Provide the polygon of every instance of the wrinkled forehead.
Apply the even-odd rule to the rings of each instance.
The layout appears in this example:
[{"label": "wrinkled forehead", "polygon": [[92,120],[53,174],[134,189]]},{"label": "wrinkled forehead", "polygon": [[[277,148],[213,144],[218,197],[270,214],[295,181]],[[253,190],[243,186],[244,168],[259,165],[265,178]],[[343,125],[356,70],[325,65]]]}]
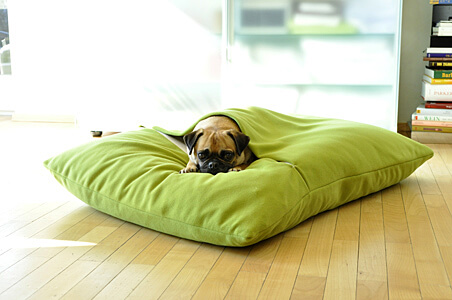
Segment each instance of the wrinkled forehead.
[{"label": "wrinkled forehead", "polygon": [[221,150],[228,150],[235,151],[235,144],[232,138],[224,131],[214,131],[210,132],[205,132],[199,139],[196,145],[196,149],[197,151],[205,149],[209,149],[212,152],[218,152]]}]

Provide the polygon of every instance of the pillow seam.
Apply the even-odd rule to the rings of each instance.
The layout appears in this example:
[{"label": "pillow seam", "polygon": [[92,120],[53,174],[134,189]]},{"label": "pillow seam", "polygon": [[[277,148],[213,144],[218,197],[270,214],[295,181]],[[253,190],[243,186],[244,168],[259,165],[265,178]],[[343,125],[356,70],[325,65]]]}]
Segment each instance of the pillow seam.
[{"label": "pillow seam", "polygon": [[[92,189],[83,185],[56,171],[47,166],[44,166],[51,172],[58,175],[74,184],[100,196],[110,201],[121,205],[126,207],[164,220],[165,219],[192,227],[197,228],[211,232],[228,236],[234,237],[238,237],[244,239],[248,239],[254,236],[246,236],[235,234],[227,233],[200,226],[193,225],[182,221],[167,217],[157,215],[150,212],[139,209],[129,205],[125,203],[121,203],[108,196],[107,196],[100,192]],[[263,232],[267,231],[273,227],[277,224],[296,208],[299,207],[304,198],[308,196],[312,193],[327,186],[349,178],[361,176],[366,174],[373,173],[397,166],[413,162],[417,160],[423,160],[427,158],[427,160],[433,156],[431,155],[426,155],[412,160],[403,162],[404,163],[395,164],[382,168],[355,175],[344,177],[319,187],[312,190],[309,188],[307,183],[303,176],[295,164],[297,172],[304,182],[308,188],[308,192],[305,194],[289,209],[276,221],[271,224],[264,229],[253,235],[258,235]],[[367,196],[368,195],[364,195],[354,200]],[[297,224],[301,224],[304,220],[297,223]],[[78,199],[83,202],[85,201]]]},{"label": "pillow seam", "polygon": [[308,185],[304,177],[299,170],[297,165],[295,165],[298,173],[305,183],[309,190],[309,192],[312,192],[339,181],[350,178],[367,174],[376,172],[390,168],[413,162],[417,160],[422,160],[426,161],[432,157],[434,155],[424,155],[426,156],[418,157],[418,158],[407,161],[405,161],[401,163],[395,164],[378,169],[376,169],[362,173],[341,178],[329,183],[311,190]]},{"label": "pillow seam", "polygon": [[[270,228],[274,227],[276,225],[290,213],[295,209],[300,206],[303,200],[312,193],[318,190],[343,180],[364,175],[381,171],[390,168],[401,165],[406,164],[419,160],[423,160],[425,161],[434,156],[430,154],[425,156],[419,157],[415,159],[402,162],[404,163],[395,164],[382,168],[355,175],[348,176],[334,181],[312,190],[309,188],[302,174],[299,172],[300,177],[304,180],[306,185],[308,188],[308,192],[304,195],[289,209],[279,219],[268,226],[263,230],[259,231],[257,234],[264,232]],[[362,196],[353,200],[348,201],[347,203],[365,197],[373,192]],[[302,221],[298,222],[296,226],[306,220]],[[298,166],[297,168],[296,168],[299,173]]]}]

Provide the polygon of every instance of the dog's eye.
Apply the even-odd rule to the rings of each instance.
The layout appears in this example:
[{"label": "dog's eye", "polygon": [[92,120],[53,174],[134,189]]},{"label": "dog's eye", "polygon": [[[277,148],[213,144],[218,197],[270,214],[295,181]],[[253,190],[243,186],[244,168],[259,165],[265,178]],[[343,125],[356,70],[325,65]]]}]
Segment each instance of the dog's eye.
[{"label": "dog's eye", "polygon": [[224,154],[223,157],[225,160],[229,161],[233,159],[234,158],[234,154],[229,152],[228,152]]},{"label": "dog's eye", "polygon": [[202,151],[198,153],[198,158],[202,160],[203,159],[207,158],[207,157],[209,153],[206,149],[205,151]]}]

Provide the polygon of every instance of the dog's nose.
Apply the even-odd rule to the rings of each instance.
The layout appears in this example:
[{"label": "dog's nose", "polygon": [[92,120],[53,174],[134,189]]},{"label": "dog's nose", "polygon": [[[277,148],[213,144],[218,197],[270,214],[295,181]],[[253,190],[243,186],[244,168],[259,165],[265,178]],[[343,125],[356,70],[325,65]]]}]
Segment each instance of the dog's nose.
[{"label": "dog's nose", "polygon": [[214,170],[218,169],[218,163],[214,161],[210,162],[209,162],[208,166],[209,170]]}]

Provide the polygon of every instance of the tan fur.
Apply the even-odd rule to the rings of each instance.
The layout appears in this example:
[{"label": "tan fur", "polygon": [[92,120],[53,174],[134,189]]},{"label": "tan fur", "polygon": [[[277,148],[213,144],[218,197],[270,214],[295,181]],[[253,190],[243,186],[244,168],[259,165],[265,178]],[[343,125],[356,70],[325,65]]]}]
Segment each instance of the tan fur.
[{"label": "tan fur", "polygon": [[207,150],[211,153],[220,154],[224,150],[234,152],[234,157],[230,162],[232,166],[227,171],[227,172],[244,170],[254,160],[255,156],[247,146],[239,156],[238,154],[237,146],[234,137],[241,138],[246,137],[240,130],[236,123],[227,117],[221,116],[213,116],[199,122],[196,126],[191,134],[198,136],[195,143],[189,156],[190,159],[186,167],[180,171],[180,173],[199,172],[198,166],[201,162],[198,155],[201,151]]}]

